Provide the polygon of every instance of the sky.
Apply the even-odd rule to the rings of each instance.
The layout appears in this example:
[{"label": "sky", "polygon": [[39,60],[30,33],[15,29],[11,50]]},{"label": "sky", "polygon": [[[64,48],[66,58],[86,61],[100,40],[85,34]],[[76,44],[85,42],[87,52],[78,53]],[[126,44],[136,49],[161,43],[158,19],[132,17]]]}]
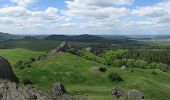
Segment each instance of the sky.
[{"label": "sky", "polygon": [[82,34],[105,35],[155,35],[170,34],[170,0],[0,0],[0,32],[4,32],[14,34],[31,34],[35,35],[44,34],[59,34],[74,35]]}]

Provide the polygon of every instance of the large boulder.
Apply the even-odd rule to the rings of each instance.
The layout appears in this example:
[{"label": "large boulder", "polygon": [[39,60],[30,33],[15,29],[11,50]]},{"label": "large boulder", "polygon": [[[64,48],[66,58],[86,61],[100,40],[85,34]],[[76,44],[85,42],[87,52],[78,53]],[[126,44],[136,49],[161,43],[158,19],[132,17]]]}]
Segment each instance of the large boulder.
[{"label": "large boulder", "polygon": [[18,79],[15,75],[12,69],[12,67],[8,61],[8,60],[3,57],[0,56],[0,79],[7,80],[14,82],[18,82]]},{"label": "large boulder", "polygon": [[32,88],[33,87],[28,86],[24,87],[20,87],[15,83],[7,82],[9,83],[4,83],[0,84],[0,100],[47,100],[48,96],[48,95],[37,90]]},{"label": "large boulder", "polygon": [[52,94],[52,98],[55,100],[56,100],[62,96],[64,94],[68,94],[68,93],[63,84],[57,83],[53,85]]},{"label": "large boulder", "polygon": [[113,88],[112,91],[112,97],[113,99],[111,100],[124,100],[126,97],[126,91],[124,89],[120,88]]},{"label": "large boulder", "polygon": [[131,90],[131,92],[130,90],[128,94],[129,100],[144,100],[144,96],[143,93],[138,90],[134,89]]}]

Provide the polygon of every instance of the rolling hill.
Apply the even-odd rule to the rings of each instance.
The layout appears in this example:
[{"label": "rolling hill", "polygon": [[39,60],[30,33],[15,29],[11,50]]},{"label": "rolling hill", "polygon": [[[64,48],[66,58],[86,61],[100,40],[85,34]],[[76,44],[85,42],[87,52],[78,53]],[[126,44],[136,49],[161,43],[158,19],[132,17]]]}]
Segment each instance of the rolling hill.
[{"label": "rolling hill", "polygon": [[85,34],[81,35],[75,35],[71,36],[65,35],[51,35],[43,39],[48,40],[52,40],[63,41],[78,42],[85,42],[89,43],[87,42],[100,43],[114,43],[112,44],[116,43],[114,44],[129,43],[136,43],[136,41],[132,40],[131,39],[126,37],[122,38],[123,37],[117,38],[119,37],[113,38],[114,37],[110,38],[100,36]]},{"label": "rolling hill", "polygon": [[15,35],[14,35],[7,33],[0,32],[0,41],[3,41],[13,39],[20,39],[22,37]]}]

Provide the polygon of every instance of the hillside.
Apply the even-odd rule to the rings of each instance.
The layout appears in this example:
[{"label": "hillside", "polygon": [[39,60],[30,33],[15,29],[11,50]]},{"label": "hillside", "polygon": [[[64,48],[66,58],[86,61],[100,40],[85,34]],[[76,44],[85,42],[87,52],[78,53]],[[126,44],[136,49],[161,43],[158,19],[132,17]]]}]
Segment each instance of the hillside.
[{"label": "hillside", "polygon": [[[71,95],[75,96],[79,96],[85,98],[89,100],[110,100],[111,96],[110,92],[113,87],[121,87],[129,89],[133,89],[133,88],[141,90],[144,94],[147,99],[148,100],[155,100],[160,97],[160,100],[166,100],[166,98],[170,98],[170,95],[168,91],[170,91],[169,85],[170,81],[169,80],[170,74],[168,73],[163,72],[159,70],[154,70],[154,71],[158,74],[153,74],[152,72],[153,70],[149,70],[136,68],[133,68],[129,69],[134,71],[132,72],[130,71],[126,72],[123,70],[117,67],[112,67],[110,68],[108,67],[106,72],[102,73],[100,72],[96,72],[95,68],[101,64],[91,61],[85,59],[68,53],[57,53],[56,55],[52,56],[45,60],[36,61],[31,65],[32,67],[16,71],[17,76],[19,77],[21,81],[24,79],[29,79],[35,87],[39,88],[42,90],[49,91],[49,90],[52,86],[53,83],[58,82],[63,83],[71,94]],[[111,72],[117,72],[122,77],[124,81],[120,82],[112,82],[108,79],[107,75]]]}]

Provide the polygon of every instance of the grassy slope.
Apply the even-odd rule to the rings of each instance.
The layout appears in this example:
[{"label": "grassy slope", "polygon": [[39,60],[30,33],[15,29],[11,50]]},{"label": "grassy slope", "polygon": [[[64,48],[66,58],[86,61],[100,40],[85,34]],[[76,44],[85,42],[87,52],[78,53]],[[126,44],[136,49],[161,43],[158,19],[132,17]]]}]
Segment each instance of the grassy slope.
[{"label": "grassy slope", "polygon": [[[131,71],[127,72],[124,71],[119,68],[114,67],[108,68],[107,72],[105,73],[96,73],[96,72],[92,70],[92,68],[99,65],[99,64],[92,61],[89,61],[83,58],[67,53],[60,53],[56,55],[53,57],[47,59],[49,60],[39,61],[34,63],[31,68],[27,68],[22,70],[15,70],[15,72],[20,79],[21,80],[25,78],[30,79],[33,83],[33,85],[43,90],[49,91],[52,86],[53,82],[60,82],[64,84],[68,90],[72,95],[76,95],[80,93],[84,96],[80,96],[83,97],[87,98],[90,100],[111,100],[111,96],[110,92],[112,88],[116,86],[125,88],[130,89],[134,88],[142,91],[147,99],[148,100],[161,100],[167,100],[167,98],[170,98],[170,73],[166,73],[158,70],[154,70],[159,74],[152,74],[152,70],[150,70],[133,68],[131,69],[135,71],[132,73]],[[0,55],[2,55],[7,58],[8,58],[11,63],[15,63],[18,60],[23,59],[27,59],[34,56],[38,56],[44,52],[38,52],[22,49],[10,49],[8,50],[0,50]],[[111,82],[108,80],[107,75],[110,71],[116,72],[118,73],[123,77],[124,81],[119,83]]]},{"label": "grassy slope", "polygon": [[[159,100],[165,100],[170,97],[170,92],[169,94],[170,88],[170,79],[169,81],[170,74],[158,70],[154,70],[159,74],[154,75],[153,73],[152,75],[152,70],[146,70],[134,68],[131,68],[135,71],[133,73],[129,71],[130,72],[125,72],[125,71],[115,67],[109,68],[107,72],[105,73],[97,73],[93,71],[93,67],[100,65],[96,63],[74,55],[67,53],[60,53],[52,57],[45,61],[42,61],[34,63],[32,68],[22,70],[18,72],[18,76],[20,76],[20,79],[27,78],[28,78],[32,81],[34,85],[41,89],[46,90],[48,91],[51,87],[54,82],[60,82],[64,84],[65,84],[70,93],[74,95],[80,93],[88,95],[87,99],[98,100],[99,98],[102,100],[107,100],[111,99],[111,97],[110,92],[112,87],[118,86],[123,87],[129,89],[133,89],[133,88],[141,90],[145,95],[148,100],[155,100],[159,97]],[[118,73],[123,77],[124,81],[119,83],[110,82],[107,77],[107,75],[109,71],[117,72]]]},{"label": "grassy slope", "polygon": [[40,52],[24,49],[0,49],[0,56],[2,56],[9,60],[9,61],[12,65],[16,63],[16,62],[20,60],[24,60],[34,57],[38,57],[40,55],[44,54],[44,52]]}]

